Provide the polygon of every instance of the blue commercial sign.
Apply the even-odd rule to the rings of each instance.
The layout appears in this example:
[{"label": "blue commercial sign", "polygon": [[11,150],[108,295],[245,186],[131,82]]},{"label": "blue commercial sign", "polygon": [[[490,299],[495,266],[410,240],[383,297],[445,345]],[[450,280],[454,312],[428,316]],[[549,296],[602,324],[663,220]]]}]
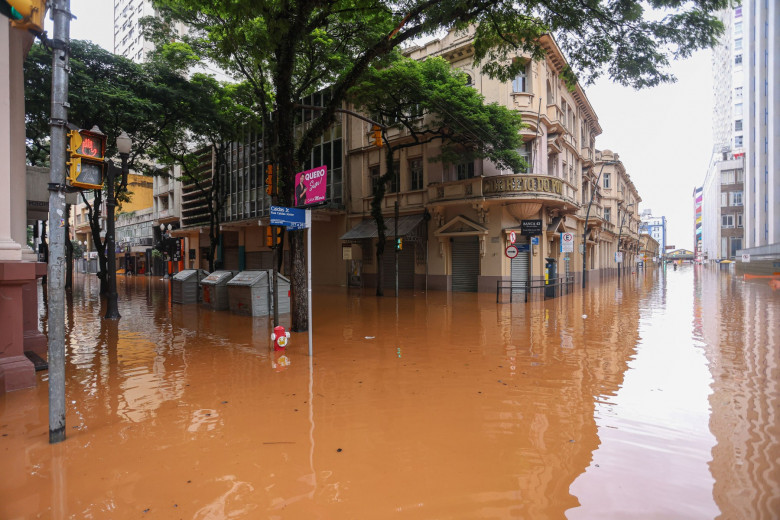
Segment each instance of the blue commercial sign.
[{"label": "blue commercial sign", "polygon": [[274,226],[282,226],[287,227],[288,230],[298,230],[310,227],[310,221],[307,221],[307,210],[287,207],[271,206],[270,211],[270,224]]}]

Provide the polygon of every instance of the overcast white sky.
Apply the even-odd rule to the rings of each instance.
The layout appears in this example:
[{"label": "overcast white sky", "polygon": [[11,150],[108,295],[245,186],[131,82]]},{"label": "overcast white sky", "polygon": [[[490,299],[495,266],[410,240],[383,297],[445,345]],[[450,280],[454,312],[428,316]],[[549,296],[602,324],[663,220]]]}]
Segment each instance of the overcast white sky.
[{"label": "overcast white sky", "polygon": [[[597,139],[597,149],[609,149],[619,154],[642,199],[640,210],[650,208],[655,216],[666,216],[668,223],[668,244],[681,248],[693,249],[693,217],[692,192],[695,187],[702,184],[709,161],[711,148],[712,80],[710,51],[701,51],[688,60],[674,63],[673,72],[679,78],[677,83],[639,91],[615,85],[604,79],[584,89],[598,116],[604,132]],[[106,0],[71,0],[71,9],[76,18],[71,25],[71,38],[91,40],[109,50],[113,50],[113,2]]]}]

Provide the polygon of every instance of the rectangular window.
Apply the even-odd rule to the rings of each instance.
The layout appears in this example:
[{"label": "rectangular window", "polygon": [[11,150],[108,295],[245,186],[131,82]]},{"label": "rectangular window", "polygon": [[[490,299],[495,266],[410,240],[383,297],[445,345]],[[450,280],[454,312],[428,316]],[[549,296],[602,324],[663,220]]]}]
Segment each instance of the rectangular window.
[{"label": "rectangular window", "polygon": [[737,103],[734,108],[734,115],[737,116],[742,116],[743,112],[743,107],[742,103]]},{"label": "rectangular window", "polygon": [[735,57],[735,64],[737,65],[741,65],[742,63],[742,54],[736,54]]},{"label": "rectangular window", "polygon": [[734,50],[737,51],[741,51],[742,49],[742,39],[740,38],[738,38],[734,40]]},{"label": "rectangular window", "polygon": [[743,87],[736,87],[735,90],[735,99],[742,99],[743,95]]},{"label": "rectangular window", "polygon": [[743,129],[743,121],[741,120],[736,120],[735,123],[735,131],[742,131]]},{"label": "rectangular window", "polygon": [[730,205],[733,206],[742,206],[743,204],[742,198],[743,194],[740,190],[736,192],[731,192],[730,195]]},{"label": "rectangular window", "polygon": [[721,184],[724,185],[729,184],[733,184],[734,182],[734,170],[725,170],[721,172]]},{"label": "rectangular window", "polygon": [[736,182],[739,183],[743,183],[744,181],[744,170],[740,169],[736,169],[738,170],[735,170],[736,176]]},{"label": "rectangular window", "polygon": [[410,176],[410,190],[418,190],[422,189],[423,185],[423,165],[422,158],[409,159],[408,165]]},{"label": "rectangular window", "polygon": [[733,228],[734,226],[734,216],[729,214],[727,215],[722,215],[722,227],[725,228]]},{"label": "rectangular window", "polygon": [[737,213],[736,216],[737,228],[743,228],[743,214],[741,213]]},{"label": "rectangular window", "polygon": [[513,92],[517,93],[522,92],[529,92],[528,85],[527,68],[527,64],[517,75],[512,82],[512,86]]},{"label": "rectangular window", "polygon": [[728,193],[726,192],[721,192],[721,206],[723,207],[728,206]]},{"label": "rectangular window", "polygon": [[611,222],[611,208],[605,208],[604,211],[604,220],[607,222]]},{"label": "rectangular window", "polygon": [[735,136],[735,147],[738,148],[742,148],[743,146],[743,136]]},{"label": "rectangular window", "polygon": [[603,187],[606,189],[612,188],[611,187],[610,173],[604,173],[603,178]]},{"label": "rectangular window", "polygon": [[532,170],[531,159],[532,141],[523,144],[517,151],[519,155],[523,158],[527,165],[525,168],[521,169],[519,173],[528,173]]},{"label": "rectangular window", "polygon": [[393,166],[393,174],[387,185],[388,193],[398,193],[399,189],[398,183],[400,179],[400,163],[394,161]]},{"label": "rectangular window", "polygon": [[457,180],[463,180],[475,177],[474,176],[474,164],[472,160],[471,162],[463,163],[456,165]]},{"label": "rectangular window", "polygon": [[738,35],[741,34],[742,34],[742,22],[735,22],[734,27],[734,33]]}]

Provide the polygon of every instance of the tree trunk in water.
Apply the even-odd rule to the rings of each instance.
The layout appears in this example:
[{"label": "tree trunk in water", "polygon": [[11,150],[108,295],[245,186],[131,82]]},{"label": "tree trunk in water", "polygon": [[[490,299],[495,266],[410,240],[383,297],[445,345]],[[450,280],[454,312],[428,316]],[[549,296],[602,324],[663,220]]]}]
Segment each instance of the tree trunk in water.
[{"label": "tree trunk in water", "polygon": [[291,282],[291,300],[292,321],[291,330],[295,332],[300,332],[308,330],[308,295],[306,257],[304,239],[304,233],[310,231],[292,231],[288,233],[290,240],[290,244],[292,257],[290,278]]}]

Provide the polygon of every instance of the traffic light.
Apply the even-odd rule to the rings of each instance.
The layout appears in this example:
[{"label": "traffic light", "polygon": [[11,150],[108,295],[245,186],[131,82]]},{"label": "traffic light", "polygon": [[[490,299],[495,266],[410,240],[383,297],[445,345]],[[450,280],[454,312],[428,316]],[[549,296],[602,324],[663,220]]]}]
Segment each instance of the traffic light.
[{"label": "traffic light", "polygon": [[28,29],[38,34],[43,33],[43,29],[47,0],[0,0],[0,13],[10,19],[15,27],[24,29]]},{"label": "traffic light", "polygon": [[[273,233],[272,226],[266,226],[266,247],[274,247],[273,238]],[[281,244],[281,234],[277,229],[276,241],[276,245]]]},{"label": "traffic light", "polygon": [[382,133],[381,128],[377,125],[373,125],[372,130],[372,137],[374,145],[380,148],[383,146]]},{"label": "traffic light", "polygon": [[95,125],[92,130],[75,130],[68,132],[68,147],[69,159],[66,163],[69,167],[69,178],[71,186],[79,188],[94,189],[100,189],[103,184],[103,176],[105,161],[106,136]]},{"label": "traffic light", "polygon": [[403,248],[403,238],[399,237],[397,239],[396,237],[396,242],[395,246],[397,251],[401,251]]},{"label": "traffic light", "polygon": [[273,182],[273,165],[269,163],[266,167],[265,190],[268,195],[274,195]]}]

